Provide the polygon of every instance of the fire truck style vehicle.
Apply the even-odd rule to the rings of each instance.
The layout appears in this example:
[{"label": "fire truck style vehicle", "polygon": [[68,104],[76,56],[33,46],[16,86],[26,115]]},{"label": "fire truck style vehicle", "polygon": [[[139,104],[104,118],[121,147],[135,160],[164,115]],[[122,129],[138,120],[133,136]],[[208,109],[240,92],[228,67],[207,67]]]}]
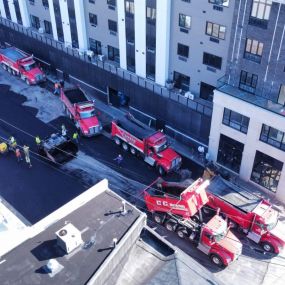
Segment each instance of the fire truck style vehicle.
[{"label": "fire truck style vehicle", "polygon": [[9,47],[4,49],[0,49],[0,62],[3,69],[16,76],[20,76],[22,80],[23,80],[29,85],[34,85],[41,82],[46,80],[46,76],[42,70],[38,66],[34,60],[33,55],[29,55],[22,51],[14,47]]},{"label": "fire truck style vehicle", "polygon": [[39,154],[48,158],[51,162],[61,164],[73,159],[78,151],[78,147],[70,138],[62,136],[61,134],[55,133],[57,134],[53,134],[49,137],[44,140],[42,140],[38,150]]},{"label": "fire truck style vehicle", "polygon": [[[279,213],[273,209],[271,204],[267,201],[225,180],[219,176],[214,176],[210,181],[210,182],[206,189],[208,197],[208,206],[215,210],[219,208],[229,219],[233,227],[239,229],[245,233],[246,233],[248,238],[261,245],[264,251],[278,254],[285,247],[285,226],[278,219]],[[211,209],[204,207],[203,210],[205,213],[209,213]]]},{"label": "fire truck style vehicle", "polygon": [[81,135],[88,137],[94,136],[100,134],[102,130],[102,126],[98,119],[96,115],[96,111],[95,109],[94,102],[89,100],[86,95],[81,88],[77,87],[66,89],[61,89],[61,100],[66,113],[70,118],[70,119],[74,121],[76,127],[79,131]]},{"label": "fire truck style vehicle", "polygon": [[114,140],[117,145],[121,145],[124,150],[126,151],[130,150],[131,154],[141,156],[145,162],[152,166],[156,167],[160,175],[163,175],[172,171],[177,170],[181,167],[182,160],[181,156],[168,146],[167,139],[163,133],[159,131],[155,131],[142,123],[135,119],[132,115],[128,114],[126,117],[116,121],[112,121],[112,128],[111,133]]},{"label": "fire truck style vehicle", "polygon": [[227,221],[217,214],[206,223],[202,223],[202,216],[201,209],[208,201],[207,195],[205,189],[209,182],[199,179],[193,183],[186,182],[167,182],[159,178],[156,181],[144,190],[144,199],[148,210],[152,213],[154,221],[159,224],[163,224],[169,231],[175,231],[180,238],[186,238],[195,243],[198,249],[208,255],[213,263],[221,267],[227,266],[239,257],[242,251],[242,245],[236,236],[232,233],[227,225]]}]

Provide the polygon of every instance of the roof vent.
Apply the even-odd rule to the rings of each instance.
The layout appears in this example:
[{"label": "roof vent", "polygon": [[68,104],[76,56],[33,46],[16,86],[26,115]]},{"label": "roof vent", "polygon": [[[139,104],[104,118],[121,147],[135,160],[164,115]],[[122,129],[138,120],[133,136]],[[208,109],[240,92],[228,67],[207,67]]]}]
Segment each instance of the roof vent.
[{"label": "roof vent", "polygon": [[45,272],[51,277],[53,277],[58,273],[64,268],[56,259],[50,259],[44,267]]},{"label": "roof vent", "polygon": [[56,232],[57,240],[57,245],[59,246],[68,254],[83,243],[83,242],[80,231],[70,223],[66,225],[63,228]]}]

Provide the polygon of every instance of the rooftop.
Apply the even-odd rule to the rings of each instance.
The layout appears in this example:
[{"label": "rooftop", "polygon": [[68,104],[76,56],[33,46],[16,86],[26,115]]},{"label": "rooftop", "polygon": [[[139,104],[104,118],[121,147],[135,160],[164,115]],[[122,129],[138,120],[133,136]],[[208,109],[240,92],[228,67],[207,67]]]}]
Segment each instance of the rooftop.
[{"label": "rooftop", "polygon": [[[117,195],[105,187],[102,192],[98,187],[99,183],[101,188],[107,185],[106,180],[102,181],[49,216],[33,226],[33,229],[36,235],[2,257],[0,261],[0,274],[1,284],[9,285],[22,284],[83,284],[88,281],[112,253],[117,250],[123,238],[138,219],[143,216],[140,211],[126,203],[127,214],[122,215],[122,199]],[[81,232],[83,243],[78,247],[68,254],[57,244],[56,235],[55,233],[70,222],[73,225]],[[46,265],[50,259],[54,259],[60,264],[54,272],[48,271]],[[88,192],[95,195],[85,203],[80,197],[89,196]],[[113,247],[113,239],[117,238],[117,246]],[[68,211],[70,213],[65,216]]]}]

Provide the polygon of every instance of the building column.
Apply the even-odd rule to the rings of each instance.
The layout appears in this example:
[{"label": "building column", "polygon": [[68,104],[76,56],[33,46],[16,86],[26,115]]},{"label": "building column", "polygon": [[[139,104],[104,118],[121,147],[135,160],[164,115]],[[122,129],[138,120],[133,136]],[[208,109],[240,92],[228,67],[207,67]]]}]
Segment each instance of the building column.
[{"label": "building column", "polygon": [[136,74],[144,78],[146,77],[146,0],[134,0],[135,12],[134,18],[135,20],[135,52],[136,50],[135,57],[135,65]]},{"label": "building column", "polygon": [[85,15],[84,6],[83,0],[74,0],[75,15],[76,19],[77,31],[78,37],[79,49],[86,50],[87,50],[88,46],[87,40],[86,29]]},{"label": "building column", "polygon": [[156,68],[156,72],[155,77],[156,83],[161,84],[159,85],[165,86],[165,83],[168,78],[169,64],[169,52],[170,32],[171,10],[171,0],[157,0],[156,5],[156,12],[157,10],[156,19],[156,62],[155,60]]},{"label": "building column", "polygon": [[1,17],[3,18],[7,18],[6,15],[6,13],[4,5],[3,0],[0,0],[0,7]]},{"label": "building column", "polygon": [[51,22],[52,27],[53,35],[54,40],[58,41],[58,37],[56,23],[54,9],[53,0],[48,0],[49,5],[49,9]]},{"label": "building column", "polygon": [[125,0],[117,0],[118,21],[118,30],[119,42],[120,62],[120,67],[123,69],[127,69],[127,65],[126,48],[126,37],[125,18]]},{"label": "building column", "polygon": [[24,0],[18,0],[21,16],[22,21],[22,25],[25,27],[30,27],[30,18],[29,13],[27,7],[27,2]]},{"label": "building column", "polygon": [[12,21],[16,23],[17,23],[17,18],[16,14],[15,7],[13,0],[8,0],[8,4],[10,12],[11,18]]},{"label": "building column", "polygon": [[65,44],[66,46],[70,45],[70,48],[72,45],[72,39],[71,35],[69,18],[68,9],[68,5],[66,0],[59,0],[60,11],[62,20],[62,25],[64,37]]}]

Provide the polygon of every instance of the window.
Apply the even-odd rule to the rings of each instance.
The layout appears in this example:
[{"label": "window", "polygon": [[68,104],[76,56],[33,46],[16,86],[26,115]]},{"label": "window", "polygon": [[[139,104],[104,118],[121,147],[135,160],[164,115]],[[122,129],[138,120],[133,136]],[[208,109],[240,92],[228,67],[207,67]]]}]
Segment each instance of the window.
[{"label": "window", "polygon": [[120,59],[119,53],[119,49],[113,47],[108,45],[108,59],[119,63]]},{"label": "window", "polygon": [[284,132],[264,124],[263,124],[261,133],[260,138],[260,140],[264,142],[282,150],[285,151],[285,139]]},{"label": "window", "polygon": [[109,5],[115,7],[116,7],[116,0],[107,0],[107,5]]},{"label": "window", "polygon": [[241,114],[226,108],[224,108],[223,120],[223,124],[224,124],[241,132],[246,134],[248,130],[249,120],[250,119],[246,116],[242,115]]},{"label": "window", "polygon": [[52,34],[52,27],[51,22],[44,20],[44,23],[45,33],[53,35]]},{"label": "window", "polygon": [[117,33],[117,22],[116,21],[108,20],[108,26],[109,30],[115,33]]},{"label": "window", "polygon": [[30,15],[31,22],[31,26],[36,29],[39,29],[40,27],[40,22],[39,18],[33,15]]},{"label": "window", "polygon": [[134,6],[134,2],[132,1],[125,1],[125,9],[126,13],[128,16],[132,16],[133,17],[135,11],[133,10],[135,9]]},{"label": "window", "polygon": [[35,5],[35,0],[29,0],[29,2],[31,5]]},{"label": "window", "polygon": [[205,52],[203,54],[203,64],[214,67],[214,68],[221,69],[222,62],[222,58]]},{"label": "window", "polygon": [[246,91],[251,93],[255,93],[256,87],[257,86],[258,76],[256,75],[242,70],[241,72],[240,79],[239,88]]},{"label": "window", "polygon": [[89,3],[95,4],[95,0],[89,0]]},{"label": "window", "polygon": [[147,22],[151,24],[154,23],[155,23],[156,19],[156,10],[155,8],[147,7],[146,8],[146,14]]},{"label": "window", "polygon": [[263,43],[256,41],[258,40],[253,40],[248,38],[246,41],[246,43],[244,57],[249,60],[259,63],[261,62],[261,58],[263,50]]},{"label": "window", "polygon": [[230,6],[229,5],[229,0],[209,0],[209,4],[210,3],[217,5],[220,5],[226,7]]},{"label": "window", "polygon": [[236,172],[237,173],[239,173],[240,169],[240,168],[244,146],[243,144],[231,138],[221,134],[220,137],[219,147],[218,151],[217,162],[226,167]]},{"label": "window", "polygon": [[189,54],[189,47],[185,45],[178,43],[177,50],[177,54],[180,56],[188,58]]},{"label": "window", "polygon": [[261,152],[257,151],[256,152],[256,153],[252,171],[251,178],[252,181],[272,191],[272,192],[276,192],[280,178],[281,172],[283,167],[283,163],[282,162],[267,155]]},{"label": "window", "polygon": [[89,21],[92,26],[97,26],[97,15],[90,13],[89,14]]},{"label": "window", "polygon": [[218,38],[224,40],[225,38],[226,27],[221,25],[209,22],[207,22],[206,25],[206,34],[212,37]]},{"label": "window", "polygon": [[285,85],[283,84],[281,84],[279,93],[278,102],[280,104],[284,105],[285,103]]},{"label": "window", "polygon": [[95,53],[93,54],[102,54],[101,42],[91,38],[89,38],[89,42],[90,50],[91,50]]},{"label": "window", "polygon": [[190,29],[191,27],[191,17],[183,14],[179,14],[179,25],[181,28]]},{"label": "window", "polygon": [[204,99],[205,100],[211,101],[212,103],[213,99],[213,92],[215,88],[215,86],[213,86],[204,82],[201,82],[200,85],[200,98]]},{"label": "window", "polygon": [[42,0],[42,5],[46,8],[50,7],[49,6],[48,0]]},{"label": "window", "polygon": [[252,8],[251,13],[251,17],[252,17],[264,20],[268,20],[269,18],[272,2],[272,0],[253,0]]},{"label": "window", "polygon": [[190,77],[175,71],[174,72],[173,79],[174,83],[174,87],[180,89],[184,91],[189,91],[190,85]]}]

